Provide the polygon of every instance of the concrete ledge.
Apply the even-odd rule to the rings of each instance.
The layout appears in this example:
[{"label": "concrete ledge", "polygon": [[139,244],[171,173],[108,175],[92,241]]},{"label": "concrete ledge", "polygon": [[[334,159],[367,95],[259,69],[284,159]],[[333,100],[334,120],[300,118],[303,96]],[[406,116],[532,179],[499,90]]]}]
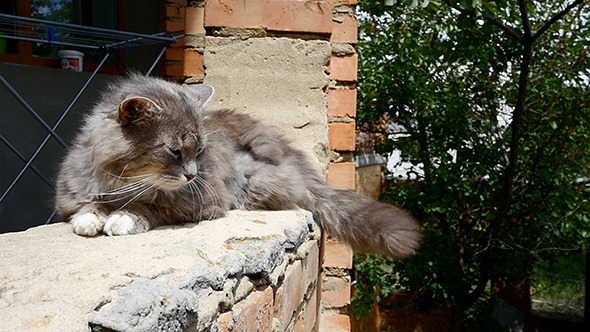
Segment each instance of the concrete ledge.
[{"label": "concrete ledge", "polygon": [[[318,255],[317,242],[319,228],[315,227],[310,212],[298,211],[257,212],[231,211],[228,217],[198,224],[160,228],[144,234],[130,236],[86,238],[74,235],[69,224],[57,224],[30,229],[24,232],[0,235],[0,330],[93,331],[110,330],[122,331],[185,330],[198,331],[218,328],[217,318],[224,312],[230,312],[232,307],[258,290],[281,287],[288,267],[318,260],[307,255]],[[290,322],[282,322],[282,331]]]}]

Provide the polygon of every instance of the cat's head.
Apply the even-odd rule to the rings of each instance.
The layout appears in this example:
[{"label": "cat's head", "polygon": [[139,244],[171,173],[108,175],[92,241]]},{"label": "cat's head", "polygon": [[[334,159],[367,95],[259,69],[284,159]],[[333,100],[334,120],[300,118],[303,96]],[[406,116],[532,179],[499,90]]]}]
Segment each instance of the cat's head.
[{"label": "cat's head", "polygon": [[152,188],[168,191],[177,189],[193,181],[199,175],[200,163],[207,145],[207,139],[202,126],[203,108],[213,95],[213,88],[208,85],[180,85],[153,78],[142,78],[136,76],[119,86],[118,90],[108,97],[113,101],[119,102],[115,109],[110,112],[109,120],[118,123],[115,127],[119,138],[116,156],[106,163],[109,174],[127,183],[143,183]]}]

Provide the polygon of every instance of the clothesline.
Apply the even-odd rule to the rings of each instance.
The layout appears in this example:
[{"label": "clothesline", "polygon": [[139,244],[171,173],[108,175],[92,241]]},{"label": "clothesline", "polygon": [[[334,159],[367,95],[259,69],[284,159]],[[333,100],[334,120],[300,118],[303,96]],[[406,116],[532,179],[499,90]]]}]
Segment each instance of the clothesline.
[{"label": "clothesline", "polygon": [[18,16],[4,14],[0,14],[0,38],[53,44],[74,47],[93,49],[129,48],[136,47],[162,44],[167,43],[174,43],[179,39],[183,37],[183,31],[171,32],[164,32],[150,35],[102,28],[85,26],[44,20]]}]

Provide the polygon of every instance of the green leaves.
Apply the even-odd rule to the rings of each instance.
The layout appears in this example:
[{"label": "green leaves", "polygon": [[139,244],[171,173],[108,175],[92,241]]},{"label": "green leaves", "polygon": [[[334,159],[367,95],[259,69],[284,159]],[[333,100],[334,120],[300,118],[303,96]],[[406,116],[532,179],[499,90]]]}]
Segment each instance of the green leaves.
[{"label": "green leaves", "polygon": [[[492,298],[484,286],[497,279],[509,281],[528,277],[536,260],[575,250],[588,249],[590,210],[587,187],[590,165],[590,90],[588,80],[590,69],[590,24],[590,4],[579,5],[559,18],[558,14],[571,2],[559,4],[528,1],[527,9],[532,32],[545,31],[534,43],[522,120],[522,135],[513,178],[507,171],[513,133],[511,123],[519,95],[520,66],[523,59],[522,35],[525,27],[520,10],[514,1],[414,1],[361,2],[361,8],[371,14],[360,20],[359,61],[359,124],[363,129],[392,134],[378,145],[383,153],[398,151],[402,161],[416,166],[406,174],[411,181],[395,183],[383,193],[383,199],[401,204],[423,223],[425,240],[419,254],[400,263],[366,256],[356,264],[362,274],[354,307],[365,313],[372,299],[366,295],[378,293],[379,299],[397,288],[418,294],[423,309],[436,302],[453,305],[466,315],[486,307],[480,304]],[[383,127],[384,117],[404,133],[393,135],[388,127]],[[504,193],[507,176],[514,182],[509,198]],[[506,212],[499,210],[507,197],[510,203]],[[549,29],[543,30],[550,21]]]}]

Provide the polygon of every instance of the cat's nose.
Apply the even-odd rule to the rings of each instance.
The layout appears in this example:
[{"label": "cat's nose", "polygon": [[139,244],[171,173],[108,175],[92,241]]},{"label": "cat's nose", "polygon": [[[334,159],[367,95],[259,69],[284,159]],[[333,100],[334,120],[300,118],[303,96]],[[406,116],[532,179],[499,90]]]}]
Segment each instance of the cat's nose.
[{"label": "cat's nose", "polygon": [[192,181],[195,177],[195,175],[191,174],[184,174],[185,178],[186,176],[187,182],[188,182]]}]

